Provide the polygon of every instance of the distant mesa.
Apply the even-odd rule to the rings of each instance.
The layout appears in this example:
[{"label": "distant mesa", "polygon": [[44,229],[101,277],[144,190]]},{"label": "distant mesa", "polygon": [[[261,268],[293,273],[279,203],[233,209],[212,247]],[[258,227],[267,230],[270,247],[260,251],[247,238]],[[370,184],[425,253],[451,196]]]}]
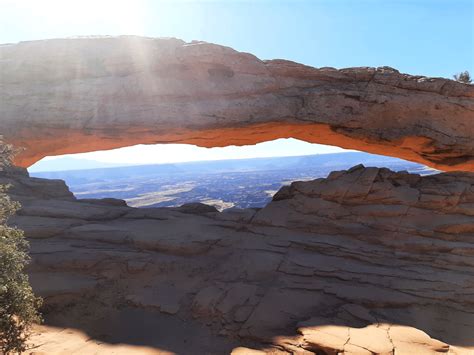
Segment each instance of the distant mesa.
[{"label": "distant mesa", "polygon": [[129,164],[127,162],[116,164],[87,159],[78,158],[67,156],[62,156],[64,157],[59,157],[49,160],[44,159],[38,162],[34,165],[33,169],[29,168],[28,171],[33,172],[43,172],[66,171],[85,170],[90,169],[94,169],[107,168],[127,166]]}]

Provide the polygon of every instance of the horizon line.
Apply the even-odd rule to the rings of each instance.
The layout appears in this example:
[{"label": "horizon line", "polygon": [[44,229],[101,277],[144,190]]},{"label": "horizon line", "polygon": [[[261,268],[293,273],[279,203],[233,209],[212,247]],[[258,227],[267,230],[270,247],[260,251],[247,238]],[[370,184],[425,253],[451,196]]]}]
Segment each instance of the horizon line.
[{"label": "horizon line", "polygon": [[[314,156],[321,156],[345,154],[353,153],[370,155],[377,156],[389,159],[400,159],[395,157],[390,156],[380,155],[369,153],[361,151],[345,151],[341,152],[335,152],[325,153],[309,154],[278,156],[259,157],[243,158],[216,159],[212,159],[192,161],[171,162],[163,163],[156,163],[134,164],[120,165],[104,167],[92,168],[78,169],[56,170],[29,171],[27,167],[28,173],[53,173],[58,172],[81,171],[98,170],[122,168],[134,167],[143,166],[162,166],[169,165],[188,164],[192,164],[210,162],[240,161],[247,160],[277,159],[286,158],[294,158]],[[80,160],[84,160],[92,162],[108,164],[115,164],[113,163],[108,163],[95,160],[76,158],[70,158],[73,159]],[[411,162],[416,164],[416,162]]]}]

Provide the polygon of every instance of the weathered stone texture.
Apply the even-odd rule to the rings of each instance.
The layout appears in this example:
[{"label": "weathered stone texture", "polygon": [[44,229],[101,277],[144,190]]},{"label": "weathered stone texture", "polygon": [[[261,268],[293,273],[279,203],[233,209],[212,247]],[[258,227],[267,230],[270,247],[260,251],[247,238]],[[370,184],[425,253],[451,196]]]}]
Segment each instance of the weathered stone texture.
[{"label": "weathered stone texture", "polygon": [[45,156],[108,149],[143,143],[189,143],[207,147],[252,144],[277,138],[294,137],[310,142],[328,144],[403,158],[444,170],[474,171],[474,87],[447,79],[405,75],[390,67],[337,69],[331,68],[315,68],[284,60],[263,61],[250,54],[238,52],[230,48],[203,42],[186,43],[177,39],[159,39],[124,36],[120,37],[84,38],[35,41],[0,46],[0,132],[8,141],[26,149],[17,159],[17,164],[26,167]]}]

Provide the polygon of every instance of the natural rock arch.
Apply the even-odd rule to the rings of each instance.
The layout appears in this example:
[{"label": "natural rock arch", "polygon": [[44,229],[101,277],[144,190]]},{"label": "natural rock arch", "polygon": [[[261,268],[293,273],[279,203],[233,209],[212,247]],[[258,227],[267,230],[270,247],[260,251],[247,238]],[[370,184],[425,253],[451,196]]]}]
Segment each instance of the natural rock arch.
[{"label": "natural rock arch", "polygon": [[474,170],[474,87],[445,79],[406,75],[387,67],[378,68],[318,69],[284,60],[263,61],[250,54],[238,52],[230,48],[202,42],[187,43],[177,39],[159,39],[126,36],[118,37],[78,38],[26,42],[0,46],[0,131],[10,143],[26,148],[17,158],[16,164],[26,167],[45,156],[115,148],[142,143],[189,143],[207,147],[252,144],[277,138],[292,137],[310,142],[328,144],[407,159],[445,170]]}]

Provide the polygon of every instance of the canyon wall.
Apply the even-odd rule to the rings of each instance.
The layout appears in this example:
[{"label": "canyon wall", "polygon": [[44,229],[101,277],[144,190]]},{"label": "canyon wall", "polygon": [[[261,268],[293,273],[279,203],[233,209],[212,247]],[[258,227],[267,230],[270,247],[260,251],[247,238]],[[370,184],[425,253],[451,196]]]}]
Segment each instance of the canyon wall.
[{"label": "canyon wall", "polygon": [[25,149],[16,159],[17,165],[27,167],[45,156],[115,148],[137,144],[168,143],[189,143],[207,147],[253,144],[278,138],[292,137],[315,143],[329,144],[416,161],[443,170],[457,170],[474,171],[474,87],[445,79],[406,75],[388,67],[335,69],[331,68],[315,68],[284,60],[261,60],[251,54],[239,52],[227,47],[201,42],[186,43],[177,39],[160,39],[125,36],[121,37],[76,38],[25,42],[0,46],[0,132],[7,141]]}]

